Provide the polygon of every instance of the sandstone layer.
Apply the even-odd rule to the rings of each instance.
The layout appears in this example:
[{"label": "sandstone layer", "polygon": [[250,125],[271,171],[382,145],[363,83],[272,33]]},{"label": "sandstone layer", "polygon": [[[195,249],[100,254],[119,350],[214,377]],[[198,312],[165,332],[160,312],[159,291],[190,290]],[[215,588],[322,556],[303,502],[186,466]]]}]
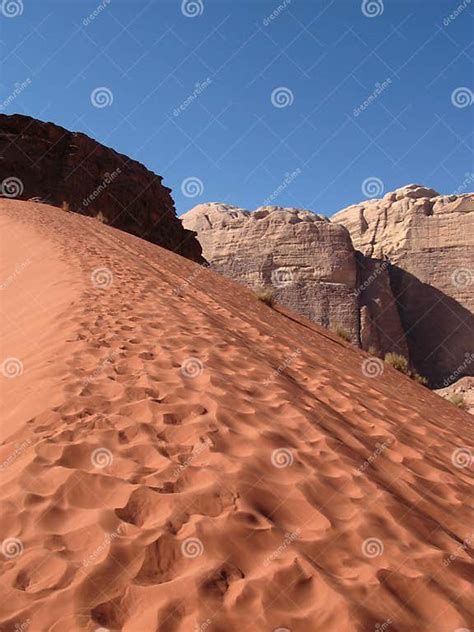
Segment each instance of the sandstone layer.
[{"label": "sandstone layer", "polygon": [[[345,632],[382,630],[402,632],[451,632],[471,627],[474,617],[472,594],[472,426],[470,417],[436,395],[314,323],[284,308],[272,309],[256,299],[252,291],[174,253],[83,216],[41,204],[0,199],[0,277],[3,282],[0,329],[0,373],[3,437],[0,447],[0,627],[2,631],[53,632],[276,632]],[[16,267],[26,243],[30,265]]]},{"label": "sandstone layer", "polygon": [[306,210],[292,208],[262,207],[253,212],[222,204],[213,203],[199,205],[181,217],[184,227],[196,232],[203,250],[203,255],[215,270],[256,290],[263,287],[272,287],[277,301],[322,325],[331,328],[340,328],[348,334],[352,342],[366,349],[372,347],[381,353],[392,351],[407,354],[404,334],[390,287],[388,273],[384,262],[377,262],[356,253],[347,230],[324,217]]},{"label": "sandstone layer", "polygon": [[85,215],[100,216],[112,225],[197,261],[201,259],[200,247],[193,234],[185,231],[176,215],[170,189],[162,185],[162,178],[147,170],[143,165],[98,143],[82,133],[73,133],[52,123],[47,123],[25,116],[0,114],[0,172],[1,194],[5,197],[27,200],[33,198],[58,206],[64,205],[71,210]]},{"label": "sandstone layer", "polygon": [[474,194],[442,196],[433,190],[416,185],[409,185],[387,194],[383,199],[368,200],[343,210],[332,217],[332,221],[346,227],[349,231],[355,248],[366,256],[389,261],[390,283],[396,298],[412,361],[420,373],[426,376],[434,387],[443,387],[463,375],[473,375],[474,363],[466,360],[474,350]]}]

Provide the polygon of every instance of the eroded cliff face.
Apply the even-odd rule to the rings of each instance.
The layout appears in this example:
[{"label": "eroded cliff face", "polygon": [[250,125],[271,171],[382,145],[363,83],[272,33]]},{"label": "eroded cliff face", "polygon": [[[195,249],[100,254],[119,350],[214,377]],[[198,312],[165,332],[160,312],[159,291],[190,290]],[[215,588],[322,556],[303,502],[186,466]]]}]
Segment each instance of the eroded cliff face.
[{"label": "eroded cliff face", "polygon": [[21,115],[0,115],[0,179],[2,196],[27,200],[35,198],[56,206],[67,204],[72,211],[93,216],[101,215],[109,224],[197,261],[201,260],[200,246],[193,234],[185,230],[176,215],[170,189],[162,185],[162,178],[147,170],[143,165],[98,143],[82,133],[74,133],[51,123],[46,123]]},{"label": "eroded cliff face", "polygon": [[385,195],[383,199],[366,201],[343,210],[332,217],[333,222],[341,224],[349,230],[355,248],[366,256],[389,260],[390,284],[397,302],[410,353],[410,359],[420,373],[428,378],[433,387],[443,387],[463,375],[473,375],[474,363],[469,360],[473,351],[474,323],[474,194],[442,196],[435,191],[418,185],[409,185]]},{"label": "eroded cliff face", "polygon": [[355,252],[348,232],[345,228],[309,211],[295,208],[262,207],[253,212],[224,204],[212,203],[197,206],[181,217],[184,227],[196,232],[203,249],[203,255],[217,271],[254,289],[272,286],[277,301],[314,321],[327,327],[340,327],[348,333],[352,342],[367,348],[372,347],[382,354],[391,351],[407,354],[405,338],[390,287],[388,272],[383,262],[376,262],[360,256]]}]

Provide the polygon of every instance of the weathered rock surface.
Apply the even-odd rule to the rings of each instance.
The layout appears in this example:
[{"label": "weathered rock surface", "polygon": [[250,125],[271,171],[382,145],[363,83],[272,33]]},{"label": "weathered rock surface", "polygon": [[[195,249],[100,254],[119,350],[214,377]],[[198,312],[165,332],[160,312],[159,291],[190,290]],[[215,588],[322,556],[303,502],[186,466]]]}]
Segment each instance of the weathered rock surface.
[{"label": "weathered rock surface", "polygon": [[56,206],[67,203],[71,210],[82,214],[95,216],[101,213],[109,224],[195,260],[201,260],[200,246],[192,233],[185,231],[176,215],[169,189],[162,185],[162,178],[147,170],[143,165],[100,144],[83,134],[70,132],[52,123],[47,123],[22,115],[0,115],[0,182],[2,186],[2,195],[27,200],[35,197]]},{"label": "weathered rock surface", "polygon": [[393,350],[399,353],[407,353],[404,335],[390,287],[388,273],[382,262],[376,262],[357,255],[345,228],[309,211],[295,208],[262,207],[253,212],[224,204],[213,203],[199,205],[181,217],[184,227],[197,233],[205,258],[217,271],[254,289],[273,285],[276,301],[327,327],[341,327],[349,334],[351,341],[367,349],[372,346],[382,353]]},{"label": "weathered rock surface", "polygon": [[406,334],[411,360],[419,372],[430,380],[431,385],[441,387],[452,376],[472,375],[474,363],[465,363],[466,354],[473,351],[474,325],[474,194],[442,196],[433,190],[416,185],[409,185],[385,195],[383,199],[365,201],[342,210],[331,218],[333,222],[341,224],[349,230],[355,248],[368,257],[388,260],[391,287],[396,297],[403,326]]}]

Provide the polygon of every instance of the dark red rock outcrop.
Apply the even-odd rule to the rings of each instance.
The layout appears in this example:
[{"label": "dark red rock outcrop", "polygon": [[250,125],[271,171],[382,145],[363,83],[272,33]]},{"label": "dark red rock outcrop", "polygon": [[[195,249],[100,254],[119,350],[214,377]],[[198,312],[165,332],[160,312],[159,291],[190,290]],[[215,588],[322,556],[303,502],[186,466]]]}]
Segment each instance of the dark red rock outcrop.
[{"label": "dark red rock outcrop", "polygon": [[0,115],[0,180],[3,196],[27,200],[35,197],[56,206],[67,204],[71,210],[85,215],[96,216],[100,213],[109,224],[194,260],[201,261],[201,248],[193,233],[184,229],[176,215],[170,189],[163,186],[161,177],[154,174],[139,163],[100,144],[82,133],[74,133],[52,123],[47,123],[22,115]]}]

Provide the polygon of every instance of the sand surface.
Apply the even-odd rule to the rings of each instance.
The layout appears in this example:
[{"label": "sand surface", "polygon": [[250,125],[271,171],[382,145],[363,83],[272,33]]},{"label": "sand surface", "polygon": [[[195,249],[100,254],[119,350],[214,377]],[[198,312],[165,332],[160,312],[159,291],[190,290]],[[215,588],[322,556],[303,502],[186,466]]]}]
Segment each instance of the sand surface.
[{"label": "sand surface", "polygon": [[257,301],[252,293],[183,258],[90,219],[39,204],[4,200],[0,202],[2,339],[0,383],[2,399],[0,570],[0,631],[255,632],[453,632],[473,626],[472,417],[312,323],[282,308],[273,309]]}]

